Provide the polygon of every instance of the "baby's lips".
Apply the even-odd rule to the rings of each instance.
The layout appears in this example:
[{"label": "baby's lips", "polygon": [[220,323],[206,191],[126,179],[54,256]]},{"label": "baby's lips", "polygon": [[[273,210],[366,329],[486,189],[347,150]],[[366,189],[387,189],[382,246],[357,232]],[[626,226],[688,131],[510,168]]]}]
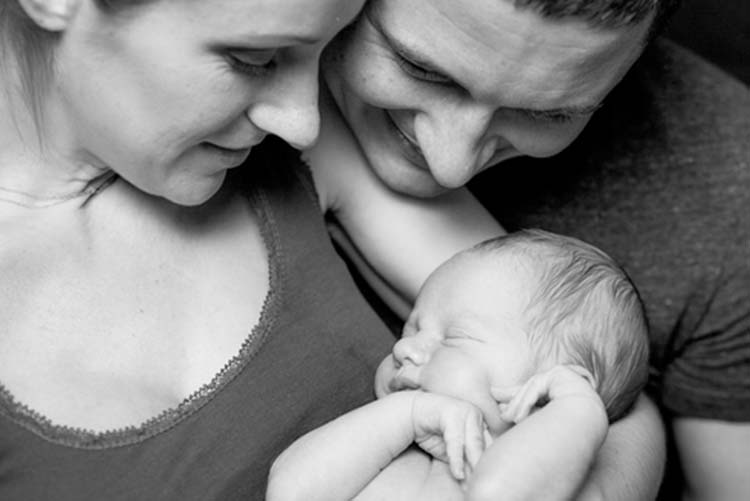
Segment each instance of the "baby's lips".
[{"label": "baby's lips", "polygon": [[405,370],[405,366],[402,366],[396,374],[391,380],[389,384],[389,389],[394,392],[397,391],[409,389],[420,389],[421,386],[415,374],[412,374],[412,371]]}]

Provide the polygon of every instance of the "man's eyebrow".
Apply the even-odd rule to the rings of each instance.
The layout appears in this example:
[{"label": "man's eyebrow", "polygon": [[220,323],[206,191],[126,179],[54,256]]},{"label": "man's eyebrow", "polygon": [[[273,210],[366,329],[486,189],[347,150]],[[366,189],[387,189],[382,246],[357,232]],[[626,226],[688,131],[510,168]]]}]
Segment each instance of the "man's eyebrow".
[{"label": "man's eyebrow", "polygon": [[[388,32],[380,22],[376,15],[372,15],[370,11],[378,9],[376,7],[365,8],[364,14],[375,28],[393,49],[402,57],[426,70],[439,74],[465,90],[465,86],[461,82],[453,78],[448,71],[431,61],[424,54],[420,54],[417,50],[406,46],[392,34]],[[601,102],[590,104],[567,106],[549,109],[517,108],[508,108],[532,116],[553,118],[563,116],[574,118],[591,115],[604,104]]]},{"label": "man's eyebrow", "polygon": [[383,36],[391,47],[401,56],[402,56],[410,62],[421,67],[426,70],[432,71],[438,73],[447,78],[452,79],[449,75],[449,72],[429,60],[425,55],[421,54],[416,50],[405,45],[392,34],[386,30],[377,17],[371,14],[375,7],[366,9],[365,15],[378,32]]}]

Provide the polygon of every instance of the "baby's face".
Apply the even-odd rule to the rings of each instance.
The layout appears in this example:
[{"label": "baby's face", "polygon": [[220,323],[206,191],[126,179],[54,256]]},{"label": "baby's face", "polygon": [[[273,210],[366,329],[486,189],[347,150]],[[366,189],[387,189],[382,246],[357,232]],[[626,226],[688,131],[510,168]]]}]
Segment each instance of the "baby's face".
[{"label": "baby's face", "polygon": [[523,273],[519,273],[515,266],[498,266],[496,259],[472,253],[459,255],[446,263],[433,273],[423,287],[403,332],[403,337],[394,346],[392,352],[381,364],[376,374],[375,387],[378,397],[404,389],[420,389],[466,400],[481,408],[491,429],[499,418],[497,406],[489,392],[490,386],[508,386],[521,383],[528,377],[531,366],[530,351],[525,333],[521,327],[522,306],[526,303]]}]

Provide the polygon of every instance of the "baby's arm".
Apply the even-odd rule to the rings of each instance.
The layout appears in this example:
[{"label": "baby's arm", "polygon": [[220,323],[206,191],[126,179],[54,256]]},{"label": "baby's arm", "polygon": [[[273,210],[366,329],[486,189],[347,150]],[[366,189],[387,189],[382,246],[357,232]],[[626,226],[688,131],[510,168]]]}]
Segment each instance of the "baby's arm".
[{"label": "baby's arm", "polygon": [[[493,389],[495,396],[500,402],[514,396],[503,410],[504,418],[518,424],[497,438],[481,458],[468,485],[467,500],[499,499],[509,500],[524,499],[573,499],[584,480],[607,434],[608,422],[603,404],[589,383],[578,370],[561,365],[549,371],[535,376],[519,389]],[[550,401],[535,412],[530,412],[537,402],[546,399]]]},{"label": "baby's arm", "polygon": [[449,462],[453,474],[462,478],[466,462],[470,467],[477,463],[483,447],[483,423],[480,411],[466,402],[418,391],[401,391],[389,395],[348,413],[307,434],[296,441],[278,457],[271,468],[267,496],[267,501],[318,500],[350,500],[362,491],[375,477],[416,440],[433,454]]},{"label": "baby's arm", "polygon": [[321,96],[321,133],[317,144],[302,155],[310,165],[323,210],[333,213],[353,244],[353,249],[362,258],[358,264],[365,267],[363,275],[370,281],[378,278],[395,289],[408,302],[412,302],[425,279],[437,266],[457,252],[489,238],[503,234],[504,230],[465,188],[452,191],[434,198],[419,199],[394,192],[382,184],[370,167],[351,133],[328,95]]}]

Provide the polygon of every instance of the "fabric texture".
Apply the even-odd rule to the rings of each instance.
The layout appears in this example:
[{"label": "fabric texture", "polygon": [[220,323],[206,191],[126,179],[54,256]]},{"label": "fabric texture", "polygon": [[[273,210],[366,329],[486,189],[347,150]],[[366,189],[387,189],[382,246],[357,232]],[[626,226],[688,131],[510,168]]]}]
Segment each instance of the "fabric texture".
[{"label": "fabric texture", "polygon": [[647,51],[570,149],[551,159],[519,159],[491,169],[474,182],[471,189],[509,231],[526,227],[538,227],[580,238],[602,248],[622,264],[637,286],[645,303],[651,331],[651,363],[650,392],[668,414],[733,421],[750,421],[750,93],[747,87],[674,43],[660,40]]},{"label": "fabric texture", "polygon": [[392,346],[393,337],[363,300],[330,243],[308,170],[295,159],[279,164],[278,159],[265,168],[247,167],[247,178],[232,181],[247,183],[250,203],[259,216],[269,254],[270,289],[259,324],[250,330],[244,346],[216,379],[180,406],[141,426],[102,434],[89,433],[58,427],[13,400],[12,396],[0,386],[0,500],[204,500],[263,499],[269,467],[274,458],[299,435],[373,398],[373,377],[376,367]]}]

